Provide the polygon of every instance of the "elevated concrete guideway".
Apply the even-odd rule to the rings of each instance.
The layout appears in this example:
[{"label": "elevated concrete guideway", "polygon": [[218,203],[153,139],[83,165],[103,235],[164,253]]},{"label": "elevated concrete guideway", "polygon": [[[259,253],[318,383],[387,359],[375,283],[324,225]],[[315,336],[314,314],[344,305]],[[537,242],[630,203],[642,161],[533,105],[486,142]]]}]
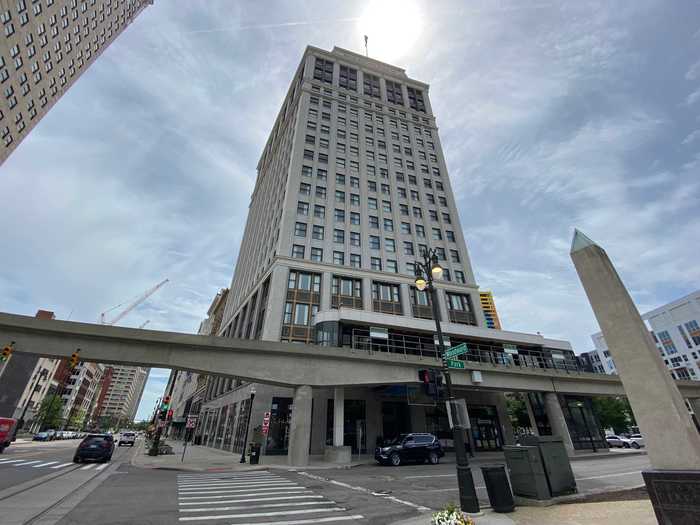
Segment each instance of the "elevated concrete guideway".
[{"label": "elevated concrete guideway", "polygon": [[[184,334],[63,321],[37,319],[32,317],[0,313],[0,343],[15,341],[15,351],[47,357],[68,357],[79,347],[81,360],[117,364],[180,369],[210,374],[234,376],[249,381],[291,387],[306,386],[315,387],[364,386],[417,383],[417,370],[440,364],[432,359],[381,353],[369,353],[342,348]],[[505,391],[534,391],[597,395],[624,395],[622,385],[617,376],[583,373],[568,373],[561,370],[496,366],[467,362],[467,370],[454,370],[452,375],[455,386],[472,387]],[[700,382],[676,381],[684,397],[700,399]],[[471,370],[482,371],[482,382],[472,382]]]}]

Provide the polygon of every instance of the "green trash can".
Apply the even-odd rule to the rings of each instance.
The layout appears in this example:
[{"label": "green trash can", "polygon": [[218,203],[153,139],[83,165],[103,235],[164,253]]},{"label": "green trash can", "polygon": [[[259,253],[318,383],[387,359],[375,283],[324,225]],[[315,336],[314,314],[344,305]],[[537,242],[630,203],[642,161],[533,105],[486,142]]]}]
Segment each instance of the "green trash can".
[{"label": "green trash can", "polygon": [[509,481],[506,472],[505,465],[485,465],[481,467],[482,472],[491,506],[494,511],[498,513],[506,513],[513,512],[515,508],[514,501]]},{"label": "green trash can", "polygon": [[249,464],[254,465],[259,464],[260,459],[260,455],[261,445],[256,443],[250,443],[249,448],[249,457],[250,459]]}]

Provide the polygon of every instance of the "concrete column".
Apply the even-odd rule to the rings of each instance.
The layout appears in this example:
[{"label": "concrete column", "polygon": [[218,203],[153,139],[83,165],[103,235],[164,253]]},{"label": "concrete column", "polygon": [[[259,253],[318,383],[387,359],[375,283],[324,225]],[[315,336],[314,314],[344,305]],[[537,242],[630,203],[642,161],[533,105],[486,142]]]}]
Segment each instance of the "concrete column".
[{"label": "concrete column", "polygon": [[327,429],[327,405],[330,394],[329,390],[316,388],[314,391],[311,432],[311,446],[310,453],[313,455],[323,455],[326,447]]},{"label": "concrete column", "polygon": [[441,318],[441,322],[445,323],[450,322],[449,317],[447,305],[447,298],[446,294],[444,290],[438,288],[436,291],[438,298],[438,305]]},{"label": "concrete column", "polygon": [[323,272],[322,277],[321,287],[320,308],[321,312],[329,311],[331,308],[332,275],[331,272]]},{"label": "concrete column", "polygon": [[370,389],[366,401],[366,429],[367,435],[366,439],[368,452],[372,454],[377,441],[377,437],[383,435],[381,405],[381,401],[377,399],[375,394]]},{"label": "concrete column", "polygon": [[497,415],[501,426],[503,442],[504,445],[515,445],[515,437],[514,432],[510,418],[508,414],[507,404],[505,394],[501,393],[497,393],[495,396]]},{"label": "concrete column", "polygon": [[557,394],[553,392],[548,392],[544,394],[545,408],[551,429],[553,435],[562,437],[567,453],[570,457],[574,455],[574,447]]},{"label": "concrete column", "polygon": [[635,417],[644,436],[650,463],[654,469],[675,470],[700,470],[700,435],[689,417],[687,408],[678,388],[661,358],[645,324],[614,266],[603,249],[577,230],[574,235],[570,255],[607,344]]},{"label": "concrete column", "polygon": [[400,287],[400,298],[402,305],[402,309],[405,316],[409,318],[413,318],[413,314],[411,306],[410,294],[409,285],[401,284]]},{"label": "concrete column", "polygon": [[533,409],[528,395],[525,393],[523,397],[528,415],[531,429],[534,435],[539,436],[539,431]]},{"label": "concrete column", "polygon": [[372,311],[372,283],[370,278],[362,278],[362,289],[363,309],[370,312]]},{"label": "concrete column", "polygon": [[344,446],[344,405],[345,395],[343,387],[336,387],[334,390],[334,410],[333,433],[333,447],[340,447]]},{"label": "concrete column", "polygon": [[290,433],[288,459],[289,466],[307,466],[309,462],[309,454],[311,430],[312,394],[312,387],[304,385],[295,388],[292,413],[292,419],[290,425]]}]

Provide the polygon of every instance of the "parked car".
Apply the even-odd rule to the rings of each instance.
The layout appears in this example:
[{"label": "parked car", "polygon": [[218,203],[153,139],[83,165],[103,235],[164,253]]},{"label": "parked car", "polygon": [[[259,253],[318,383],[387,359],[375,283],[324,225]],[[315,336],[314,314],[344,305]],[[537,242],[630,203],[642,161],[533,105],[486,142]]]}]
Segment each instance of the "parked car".
[{"label": "parked car", "polygon": [[433,434],[425,433],[411,433],[409,434],[401,434],[396,438],[375,449],[375,460],[381,464],[390,464],[394,466],[398,466],[403,462],[412,461],[420,463],[427,461],[431,464],[438,464],[441,457],[443,457],[444,453],[438,439]]},{"label": "parked car", "polygon": [[135,443],[136,433],[128,431],[124,431],[120,433],[118,440],[118,446],[127,445],[133,447]]},{"label": "parked car", "polygon": [[632,448],[639,449],[640,447],[644,447],[645,445],[644,437],[640,434],[636,433],[638,434],[631,434],[629,438],[631,442],[630,444]]},{"label": "parked car", "polygon": [[13,418],[0,418],[0,453],[2,453],[6,447],[10,446],[14,436],[15,427],[17,423],[17,420]]},{"label": "parked car", "polygon": [[609,435],[605,437],[605,438],[610,447],[612,448],[616,447],[621,448],[630,448],[632,445],[632,441],[629,439],[621,436],[615,435]]},{"label": "parked car", "polygon": [[34,434],[33,438],[33,441],[49,441],[50,439],[49,433],[44,431],[45,432],[41,432]]},{"label": "parked car", "polygon": [[106,462],[111,460],[114,449],[114,442],[113,437],[109,434],[90,434],[82,440],[77,449],[74,456],[73,461],[77,463],[88,460]]},{"label": "parked car", "polygon": [[48,435],[48,439],[51,440],[57,439],[57,431],[53,429],[49,429],[45,431]]}]

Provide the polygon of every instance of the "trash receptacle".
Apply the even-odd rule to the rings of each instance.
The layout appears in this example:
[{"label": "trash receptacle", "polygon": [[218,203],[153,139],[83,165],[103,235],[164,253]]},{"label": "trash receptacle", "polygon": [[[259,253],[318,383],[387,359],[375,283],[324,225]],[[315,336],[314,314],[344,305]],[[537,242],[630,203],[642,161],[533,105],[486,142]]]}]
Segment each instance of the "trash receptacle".
[{"label": "trash receptacle", "polygon": [[511,489],[504,465],[486,465],[481,467],[482,472],[489,499],[492,509],[496,512],[502,513],[513,512],[515,507]]},{"label": "trash receptacle", "polygon": [[260,453],[261,445],[256,443],[250,443],[250,454],[249,452],[250,459],[250,464],[253,465],[259,464],[260,457]]}]

